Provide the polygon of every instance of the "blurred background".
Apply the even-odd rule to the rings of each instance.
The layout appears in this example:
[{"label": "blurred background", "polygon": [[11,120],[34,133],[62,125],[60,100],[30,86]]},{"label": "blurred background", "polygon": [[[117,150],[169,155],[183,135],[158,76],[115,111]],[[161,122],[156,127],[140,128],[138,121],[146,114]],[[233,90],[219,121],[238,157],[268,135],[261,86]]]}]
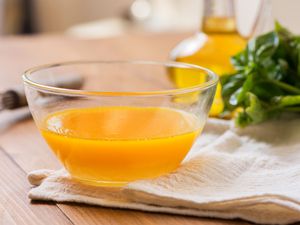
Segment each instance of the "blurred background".
[{"label": "blurred background", "polygon": [[[109,0],[0,0],[0,35],[36,34],[51,33],[63,33],[77,37],[90,38],[94,38],[109,37],[129,32],[140,32],[144,31],[153,32],[159,32],[166,31],[170,32],[193,31],[197,30],[199,27],[202,9],[202,0],[117,0],[113,1]],[[272,16],[291,29],[292,31],[300,33],[299,18],[300,0],[270,0],[272,8]],[[243,15],[243,10],[253,10],[254,15],[257,3],[262,0],[238,0],[240,3],[239,13]],[[242,30],[247,25],[247,21],[242,21],[239,26]]]}]

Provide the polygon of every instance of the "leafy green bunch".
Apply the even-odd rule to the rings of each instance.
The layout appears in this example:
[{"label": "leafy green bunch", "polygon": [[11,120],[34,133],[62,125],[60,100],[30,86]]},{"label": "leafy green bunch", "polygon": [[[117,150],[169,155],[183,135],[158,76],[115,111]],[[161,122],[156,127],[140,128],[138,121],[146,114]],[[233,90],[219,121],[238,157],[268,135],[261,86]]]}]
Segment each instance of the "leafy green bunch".
[{"label": "leafy green bunch", "polygon": [[279,23],[275,23],[275,30],[260,36],[249,41],[245,49],[231,59],[236,71],[234,74],[221,76],[222,94],[225,105],[225,109],[224,113],[238,110],[239,112],[235,118],[236,125],[242,127],[263,122],[264,121],[275,117],[285,112],[300,112],[300,36],[295,36],[286,29],[282,27]]}]

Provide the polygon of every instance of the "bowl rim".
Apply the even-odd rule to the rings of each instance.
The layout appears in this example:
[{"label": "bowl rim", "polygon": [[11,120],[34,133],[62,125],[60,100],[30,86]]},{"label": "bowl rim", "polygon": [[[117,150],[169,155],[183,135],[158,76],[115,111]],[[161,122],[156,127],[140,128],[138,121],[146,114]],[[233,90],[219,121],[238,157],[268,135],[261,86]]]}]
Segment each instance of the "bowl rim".
[{"label": "bowl rim", "polygon": [[[201,66],[186,63],[169,61],[138,60],[107,60],[109,61],[101,60],[78,60],[76,61],[66,61],[55,63],[39,65],[40,66],[33,67],[25,71],[22,75],[24,85],[28,85],[33,88],[37,90],[49,93],[55,94],[59,94],[71,96],[136,96],[152,96],[173,95],[184,94],[196,91],[202,91],[210,88],[216,86],[220,78],[211,70]],[[84,90],[63,88],[56,87],[48,85],[41,84],[30,79],[30,74],[45,69],[70,65],[75,65],[77,64],[120,64],[159,65],[168,67],[181,68],[188,68],[200,70],[205,72],[209,75],[210,79],[205,82],[200,84],[182,88],[177,88],[165,90],[157,91],[135,91],[117,92]]]}]

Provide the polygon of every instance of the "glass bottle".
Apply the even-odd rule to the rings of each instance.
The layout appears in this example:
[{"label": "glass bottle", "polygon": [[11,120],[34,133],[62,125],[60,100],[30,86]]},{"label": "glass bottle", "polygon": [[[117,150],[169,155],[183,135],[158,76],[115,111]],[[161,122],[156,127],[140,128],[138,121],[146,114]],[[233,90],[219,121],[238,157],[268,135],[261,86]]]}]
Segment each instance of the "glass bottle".
[{"label": "glass bottle", "polygon": [[[240,36],[237,30],[236,19],[234,12],[234,0],[204,0],[204,14],[202,22],[202,29],[193,36],[182,41],[173,49],[170,55],[171,59],[176,61],[190,63],[206,67],[212,70],[219,75],[227,74],[233,72],[233,68],[230,62],[230,57],[242,50],[246,44],[246,40]],[[178,88],[199,83],[196,76],[185,74],[173,73],[171,78]],[[210,116],[217,116],[223,111],[223,102],[221,96],[221,87],[219,83],[210,114]]]}]

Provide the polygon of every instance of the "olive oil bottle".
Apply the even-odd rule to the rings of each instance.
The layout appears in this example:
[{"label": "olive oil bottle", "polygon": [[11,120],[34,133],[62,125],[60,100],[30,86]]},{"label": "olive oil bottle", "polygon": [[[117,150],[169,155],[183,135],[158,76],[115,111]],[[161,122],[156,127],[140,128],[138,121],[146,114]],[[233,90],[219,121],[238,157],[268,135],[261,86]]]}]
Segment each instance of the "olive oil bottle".
[{"label": "olive oil bottle", "polygon": [[[242,50],[246,44],[246,40],[240,36],[237,30],[237,26],[234,11],[234,0],[204,0],[204,15],[202,21],[202,29],[193,36],[180,42],[172,51],[170,55],[172,60],[199,65],[210,69],[220,76],[226,74],[233,72],[233,68],[230,62],[230,57]],[[193,74],[173,73],[171,78],[177,87],[184,87],[197,84],[199,83],[198,78]],[[221,96],[221,87],[219,83],[212,108],[210,112],[210,116],[217,116],[223,111],[223,102]]]}]

